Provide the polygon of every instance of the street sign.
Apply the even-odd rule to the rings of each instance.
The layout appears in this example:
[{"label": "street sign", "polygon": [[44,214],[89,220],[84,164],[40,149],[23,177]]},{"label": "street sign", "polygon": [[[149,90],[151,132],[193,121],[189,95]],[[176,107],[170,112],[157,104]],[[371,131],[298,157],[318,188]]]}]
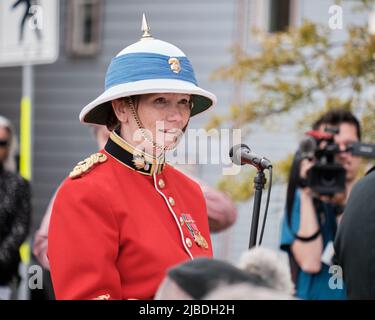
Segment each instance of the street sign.
[{"label": "street sign", "polygon": [[55,62],[58,56],[59,42],[59,0],[0,0],[0,66],[17,66],[29,64],[46,64]]}]

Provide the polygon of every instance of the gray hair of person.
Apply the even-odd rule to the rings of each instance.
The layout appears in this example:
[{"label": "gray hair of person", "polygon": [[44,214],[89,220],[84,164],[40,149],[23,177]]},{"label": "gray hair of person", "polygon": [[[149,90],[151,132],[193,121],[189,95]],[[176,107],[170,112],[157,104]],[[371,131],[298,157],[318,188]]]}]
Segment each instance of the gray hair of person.
[{"label": "gray hair of person", "polygon": [[264,287],[257,286],[246,283],[240,283],[242,284],[225,285],[217,288],[213,290],[209,293],[202,299],[206,300],[296,300],[293,296],[280,291]]},{"label": "gray hair of person", "polygon": [[238,267],[253,276],[260,279],[268,287],[290,295],[294,294],[295,290],[288,264],[282,260],[277,252],[273,250],[262,247],[256,247],[245,252],[241,255]]},{"label": "gray hair of person", "polygon": [[9,131],[10,139],[9,150],[8,155],[4,162],[4,169],[8,171],[15,172],[16,172],[17,168],[16,163],[16,155],[18,148],[17,139],[14,128],[10,121],[6,118],[5,117],[0,115],[0,127],[7,129]]}]

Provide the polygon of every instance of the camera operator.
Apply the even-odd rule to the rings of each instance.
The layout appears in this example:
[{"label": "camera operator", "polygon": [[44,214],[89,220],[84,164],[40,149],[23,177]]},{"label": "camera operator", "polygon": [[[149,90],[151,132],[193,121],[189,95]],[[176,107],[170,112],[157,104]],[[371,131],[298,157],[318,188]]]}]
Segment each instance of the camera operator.
[{"label": "camera operator", "polygon": [[[334,155],[334,161],[346,170],[344,192],[335,193],[329,196],[315,193],[306,181],[308,171],[315,163],[315,159],[305,159],[300,157],[300,152],[297,152],[291,169],[287,192],[286,213],[282,223],[281,244],[281,249],[287,251],[290,259],[292,275],[296,285],[296,295],[301,299],[346,299],[345,288],[330,288],[330,279],[333,275],[328,272],[334,252],[332,242],[348,196],[356,180],[360,165],[360,158],[354,156],[347,150],[350,145],[360,140],[361,136],[360,124],[353,114],[347,111],[339,109],[326,113],[314,124],[313,129],[317,132],[323,133],[332,128],[338,129],[333,138],[338,149]],[[317,145],[318,149],[325,148],[326,140]]]}]

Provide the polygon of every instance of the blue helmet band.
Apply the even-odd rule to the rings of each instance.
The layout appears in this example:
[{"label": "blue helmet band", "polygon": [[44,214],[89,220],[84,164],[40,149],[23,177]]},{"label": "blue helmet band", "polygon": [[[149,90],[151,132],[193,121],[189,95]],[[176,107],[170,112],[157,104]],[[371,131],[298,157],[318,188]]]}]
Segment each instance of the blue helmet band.
[{"label": "blue helmet band", "polygon": [[173,57],[152,53],[129,53],[113,58],[107,72],[105,82],[105,90],[106,90],[116,85],[143,80],[158,79],[173,79],[186,81],[197,85],[197,83],[192,66],[186,57]]}]

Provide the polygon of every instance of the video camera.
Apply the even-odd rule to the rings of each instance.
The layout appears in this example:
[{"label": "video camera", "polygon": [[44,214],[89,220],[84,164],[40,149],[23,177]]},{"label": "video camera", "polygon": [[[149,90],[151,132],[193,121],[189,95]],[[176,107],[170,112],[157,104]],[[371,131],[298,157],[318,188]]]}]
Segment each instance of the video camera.
[{"label": "video camera", "polygon": [[341,152],[349,152],[353,155],[368,158],[375,158],[375,145],[371,144],[366,144],[358,142],[354,143],[347,147],[345,151],[341,151],[339,146],[334,141],[334,136],[339,133],[339,128],[327,128],[325,132],[317,131],[308,131],[306,134],[306,138],[301,141],[299,148],[299,154],[302,160],[303,158],[315,159],[315,163],[308,171],[305,183],[315,192],[321,195],[326,195],[330,196],[345,191],[346,171],[344,167],[335,161],[335,156]]}]

